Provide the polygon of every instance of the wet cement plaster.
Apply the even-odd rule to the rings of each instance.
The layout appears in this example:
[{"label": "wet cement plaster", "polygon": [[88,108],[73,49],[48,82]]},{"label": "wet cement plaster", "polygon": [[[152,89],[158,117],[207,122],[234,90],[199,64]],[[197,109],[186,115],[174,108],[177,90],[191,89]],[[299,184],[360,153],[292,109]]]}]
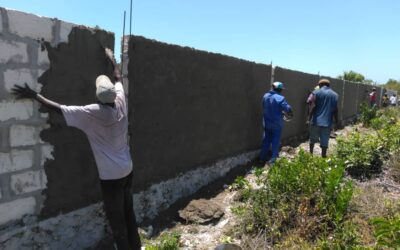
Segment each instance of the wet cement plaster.
[{"label": "wet cement plaster", "polygon": [[[44,166],[48,181],[47,187],[43,192],[45,199],[41,214],[43,218],[66,212],[97,202],[100,198],[100,192],[98,174],[93,155],[86,137],[83,132],[71,127],[67,127],[62,116],[41,106],[40,112],[49,112],[49,117],[47,121],[49,128],[42,131],[40,135],[42,140],[54,146],[54,160],[47,161]],[[74,27],[69,35],[68,43],[61,43],[52,48],[49,44],[44,44],[47,50],[50,61],[50,67],[38,80],[43,86],[40,94],[59,103],[67,105],[87,105],[95,102],[95,80],[98,75],[103,74],[112,76],[112,68],[105,56],[103,47],[113,48],[114,42],[114,34],[98,30],[90,30],[84,27]]]}]

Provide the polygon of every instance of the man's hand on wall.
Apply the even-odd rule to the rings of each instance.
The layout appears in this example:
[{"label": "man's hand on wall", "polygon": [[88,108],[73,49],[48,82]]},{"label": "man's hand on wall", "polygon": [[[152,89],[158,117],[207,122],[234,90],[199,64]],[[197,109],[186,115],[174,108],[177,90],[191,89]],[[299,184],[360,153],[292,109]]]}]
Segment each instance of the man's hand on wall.
[{"label": "man's hand on wall", "polygon": [[13,88],[11,89],[12,93],[12,94],[16,96],[16,99],[21,99],[25,98],[34,99],[37,97],[37,92],[36,92],[30,88],[27,84],[26,82],[23,87],[19,85],[15,84]]}]

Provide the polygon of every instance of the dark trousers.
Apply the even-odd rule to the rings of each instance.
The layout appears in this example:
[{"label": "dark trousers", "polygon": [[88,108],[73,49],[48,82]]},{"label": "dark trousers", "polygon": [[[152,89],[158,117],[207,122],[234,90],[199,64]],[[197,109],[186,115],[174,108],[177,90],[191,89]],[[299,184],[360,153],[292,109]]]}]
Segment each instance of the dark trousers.
[{"label": "dark trousers", "polygon": [[134,212],[133,207],[133,199],[131,191],[132,181],[132,172],[129,175],[123,178],[114,180],[101,180],[101,187],[106,215],[110,225],[118,250],[140,250],[141,244]]}]

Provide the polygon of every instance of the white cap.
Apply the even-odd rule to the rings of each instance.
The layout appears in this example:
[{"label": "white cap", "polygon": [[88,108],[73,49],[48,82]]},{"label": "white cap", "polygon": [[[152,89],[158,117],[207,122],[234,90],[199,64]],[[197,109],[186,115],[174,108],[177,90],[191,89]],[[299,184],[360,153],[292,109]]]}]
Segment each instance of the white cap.
[{"label": "white cap", "polygon": [[114,85],[106,75],[101,75],[96,78],[96,95],[98,100],[102,103],[114,103],[116,97],[116,93]]}]

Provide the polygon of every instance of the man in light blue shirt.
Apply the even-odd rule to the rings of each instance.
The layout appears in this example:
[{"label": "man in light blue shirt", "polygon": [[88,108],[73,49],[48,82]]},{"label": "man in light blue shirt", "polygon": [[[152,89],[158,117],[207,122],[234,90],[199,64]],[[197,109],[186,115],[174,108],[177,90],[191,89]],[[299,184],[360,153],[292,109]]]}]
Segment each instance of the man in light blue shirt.
[{"label": "man in light blue shirt", "polygon": [[264,95],[262,100],[263,110],[264,134],[261,151],[259,157],[261,161],[265,162],[267,157],[267,153],[272,145],[272,154],[271,158],[269,162],[271,164],[275,162],[279,155],[280,139],[283,126],[283,117],[284,113],[291,117],[293,115],[291,106],[287,102],[284,97],[281,93],[284,88],[282,82],[274,82],[270,91]]},{"label": "man in light blue shirt", "polygon": [[333,120],[334,118],[337,125],[338,123],[338,94],[330,88],[330,81],[326,79],[321,79],[319,82],[320,89],[313,92],[313,96],[308,101],[313,103],[313,107],[310,113],[312,116],[310,128],[310,153],[313,153],[314,146],[316,142],[320,141],[320,144],[322,152],[322,157],[326,157],[327,150],[329,141],[330,133],[332,126]]}]

